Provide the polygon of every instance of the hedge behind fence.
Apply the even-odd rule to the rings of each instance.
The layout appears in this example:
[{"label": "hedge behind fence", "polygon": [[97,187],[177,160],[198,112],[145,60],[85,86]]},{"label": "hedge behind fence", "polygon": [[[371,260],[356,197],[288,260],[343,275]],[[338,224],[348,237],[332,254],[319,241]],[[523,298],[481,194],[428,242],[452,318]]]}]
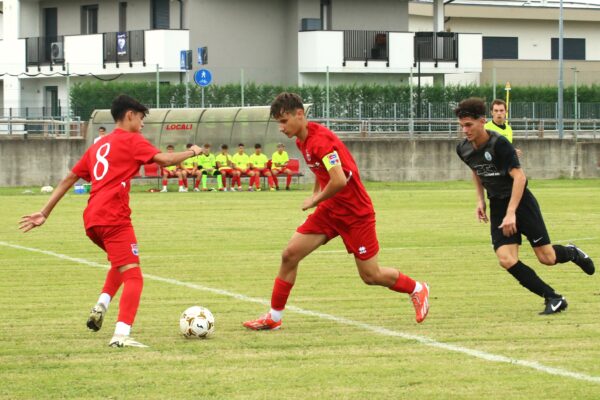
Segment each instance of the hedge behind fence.
[{"label": "hedge behind fence", "polygon": [[[113,98],[122,93],[127,94],[137,99],[149,107],[155,107],[156,99],[156,87],[154,83],[111,82],[76,83],[71,90],[71,101],[73,113],[83,119],[88,119],[94,109],[109,109]],[[330,104],[338,104],[363,103],[367,104],[380,103],[410,103],[410,88],[406,85],[399,86],[387,85],[342,85],[330,87]],[[324,86],[301,86],[257,85],[252,83],[245,86],[244,95],[244,105],[269,105],[274,97],[282,91],[292,91],[300,94],[306,103],[323,104],[326,99],[326,90]],[[422,86],[421,91],[421,99],[422,103],[454,103],[471,96],[481,97],[488,101],[492,100],[493,91],[491,86],[441,86]],[[205,88],[205,106],[241,106],[241,92],[239,83],[226,85],[211,85]],[[548,86],[530,87],[512,87],[510,100],[520,102],[557,102],[557,88]],[[185,105],[185,84],[160,84],[160,107],[181,107]],[[582,103],[600,102],[600,85],[578,87],[578,101]],[[199,87],[189,85],[190,106],[199,107],[201,103],[201,91]],[[564,102],[573,102],[574,87],[566,87],[564,94]],[[497,86],[496,90],[497,96],[503,98],[505,94],[503,86]],[[417,99],[417,88],[413,85],[413,97]]]}]

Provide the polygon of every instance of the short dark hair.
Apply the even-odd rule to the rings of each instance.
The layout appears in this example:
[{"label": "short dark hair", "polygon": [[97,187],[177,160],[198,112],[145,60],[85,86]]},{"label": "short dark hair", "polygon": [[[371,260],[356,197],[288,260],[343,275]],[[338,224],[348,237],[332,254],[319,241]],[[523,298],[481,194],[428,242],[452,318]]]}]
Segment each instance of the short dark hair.
[{"label": "short dark hair", "polygon": [[212,146],[208,143],[206,143],[202,146],[205,148],[209,148]]},{"label": "short dark hair", "polygon": [[99,130],[106,131],[106,128],[103,126],[101,126],[97,129]]},{"label": "short dark hair", "polygon": [[507,105],[505,101],[501,99],[496,99],[494,100],[493,100],[490,106],[490,110],[492,110],[495,104],[496,105],[503,105],[505,110],[507,110]]},{"label": "short dark hair", "polygon": [[256,143],[254,146],[255,149],[263,148],[262,147],[260,143]]},{"label": "short dark hair", "polygon": [[194,145],[191,143],[187,143],[186,145],[186,149],[187,147],[188,149],[192,147]]},{"label": "short dark hair", "polygon": [[244,147],[245,146],[244,143],[240,143],[239,142],[238,147]]},{"label": "short dark hair", "polygon": [[165,147],[168,149],[172,149],[176,148],[172,145],[170,144]]},{"label": "short dark hair", "polygon": [[123,119],[127,111],[131,111],[140,112],[144,114],[145,117],[148,113],[148,108],[133,98],[125,94],[121,94],[114,99],[111,106],[111,114],[115,121],[119,121]]},{"label": "short dark hair", "polygon": [[485,103],[482,99],[473,97],[462,101],[459,104],[454,110],[454,112],[459,119],[469,117],[474,119],[478,119],[486,116],[486,108]]},{"label": "short dark hair", "polygon": [[222,144],[221,147],[222,150],[224,150],[228,149],[228,145],[226,144]]},{"label": "short dark hair", "polygon": [[297,111],[295,110],[300,109],[304,109],[302,98],[298,94],[286,92],[282,92],[274,100],[271,105],[270,112],[270,116],[276,119],[282,116],[284,113]]}]

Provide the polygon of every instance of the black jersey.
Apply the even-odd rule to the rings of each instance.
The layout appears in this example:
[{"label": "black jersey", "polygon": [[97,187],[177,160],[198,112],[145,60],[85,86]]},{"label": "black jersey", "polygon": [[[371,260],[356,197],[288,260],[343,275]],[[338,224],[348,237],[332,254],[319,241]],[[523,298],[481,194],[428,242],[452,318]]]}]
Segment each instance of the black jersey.
[{"label": "black jersey", "polygon": [[486,144],[477,150],[466,138],[457,147],[457,155],[477,174],[486,190],[488,198],[510,198],[512,191],[513,180],[509,173],[514,168],[520,168],[520,164],[514,148],[506,138],[494,131],[486,130],[490,137]]}]

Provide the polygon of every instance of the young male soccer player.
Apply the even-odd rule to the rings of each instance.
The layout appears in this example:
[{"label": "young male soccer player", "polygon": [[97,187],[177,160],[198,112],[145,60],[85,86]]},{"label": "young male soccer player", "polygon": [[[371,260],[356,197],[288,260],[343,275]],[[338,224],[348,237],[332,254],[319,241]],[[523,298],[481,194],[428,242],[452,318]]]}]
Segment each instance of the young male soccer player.
[{"label": "young male soccer player", "polygon": [[293,173],[287,166],[289,159],[288,153],[285,151],[285,147],[283,143],[277,143],[277,150],[273,154],[271,158],[272,161],[271,170],[276,190],[279,190],[279,186],[278,177],[279,174],[286,174],[286,190],[290,190],[290,186],[292,179],[292,175]]},{"label": "young male soccer player", "polygon": [[481,99],[471,98],[461,102],[455,110],[461,128],[466,137],[457,147],[458,156],[471,168],[478,199],[476,213],[480,222],[488,222],[484,192],[485,188],[490,204],[491,235],[493,246],[500,264],[504,268],[524,287],[545,299],[545,308],[540,314],[552,314],[567,309],[567,300],[547,284],[529,267],[519,260],[519,247],[522,242],[522,233],[527,237],[538,259],[542,264],[549,265],[571,261],[575,263],[588,275],[594,274],[595,269],[593,261],[581,250],[574,245],[552,245],[536,198],[527,188],[527,179],[521,167],[514,148],[507,139],[496,132],[485,129],[485,104]]},{"label": "young male soccer player", "polygon": [[376,234],[375,212],[369,196],[361,181],[358,169],[351,154],[340,139],[324,126],[307,121],[302,100],[296,93],[280,93],[271,105],[271,116],[279,122],[280,130],[289,138],[296,137],[296,144],[316,178],[313,194],[303,201],[302,210],[317,208],[296,231],[283,251],[279,272],[274,284],[271,299],[271,310],[260,318],[242,323],[245,327],[255,330],[272,330],[279,329],[282,323],[282,314],[291,290],[295,282],[299,263],[304,258],[319,247],[337,236],[341,236],[348,252],[354,254],[355,260],[360,276],[366,284],[383,286],[395,291],[409,294],[416,312],[416,321],[420,323],[426,318],[429,308],[429,286],[425,283],[420,283],[392,268],[380,267],[377,257],[379,246]]},{"label": "young male soccer player", "polygon": [[[188,192],[188,182],[187,177],[190,176],[197,178],[195,180],[194,191],[199,191],[198,187],[200,182],[201,175],[201,171],[198,167],[198,156],[187,157],[181,164],[182,166],[182,172],[183,186],[179,186],[179,192]],[[188,143],[186,146],[187,149],[191,149],[193,145],[192,143]]]},{"label": "young male soccer player", "polygon": [[[232,176],[232,158],[228,151],[228,144],[221,144],[221,151],[215,158],[216,164],[218,169],[221,174],[222,180],[222,184],[226,192],[228,190],[227,185],[227,175]],[[232,177],[231,184],[229,190],[235,191]]]},{"label": "young male soccer player", "polygon": [[[179,187],[182,188],[183,186],[183,181],[181,169],[178,165],[171,165],[162,168],[162,188],[161,192],[167,192],[168,179],[176,177],[178,178]],[[168,145],[166,149],[167,149],[167,153],[174,153],[174,145]]]},{"label": "young male soccer player", "polygon": [[111,300],[122,284],[123,290],[119,305],[118,320],[114,334],[108,345],[112,347],[148,347],[130,338],[130,332],[139,304],[143,283],[139,260],[137,242],[130,218],[129,198],[130,180],[139,170],[140,165],[155,162],[162,166],[175,165],[192,155],[196,156],[201,150],[198,146],[193,146],[187,151],[176,153],[161,153],[140,133],[144,125],[143,119],[149,110],[130,96],[122,95],[112,100],[111,113],[116,123],[116,129],[103,140],[91,146],[67,175],[59,184],[44,207],[38,212],[22,217],[19,228],[26,232],[44,224],[56,205],[75,182],[81,178],[92,183],[92,189],[88,203],[83,215],[86,234],[92,241],[106,252],[111,266],[97,304],[92,309],[86,325],[92,330],[97,332],[101,327]]},{"label": "young male soccer player", "polygon": [[[232,178],[232,186],[233,188],[237,182],[238,191],[242,191],[241,179],[241,175],[245,173],[249,175],[251,180],[253,179],[254,172],[248,170],[249,162],[249,156],[244,152],[245,147],[243,143],[239,143],[237,153],[232,156],[233,175]],[[253,188],[249,185],[249,191]]]},{"label": "young male soccer player", "polygon": [[208,191],[207,184],[207,180],[208,176],[215,176],[217,180],[217,185],[220,192],[222,190],[223,186],[221,178],[221,174],[216,165],[216,160],[214,154],[210,153],[211,145],[207,143],[203,145],[203,152],[198,158],[198,165],[201,169],[202,183],[202,191]]},{"label": "young male soccer player", "polygon": [[250,187],[252,187],[252,180],[254,179],[256,191],[260,191],[260,180],[261,174],[268,177],[268,182],[270,190],[276,190],[273,186],[273,181],[271,171],[267,167],[268,159],[265,154],[262,153],[262,147],[258,142],[255,146],[255,152],[249,157],[250,169],[253,173],[250,179]]}]

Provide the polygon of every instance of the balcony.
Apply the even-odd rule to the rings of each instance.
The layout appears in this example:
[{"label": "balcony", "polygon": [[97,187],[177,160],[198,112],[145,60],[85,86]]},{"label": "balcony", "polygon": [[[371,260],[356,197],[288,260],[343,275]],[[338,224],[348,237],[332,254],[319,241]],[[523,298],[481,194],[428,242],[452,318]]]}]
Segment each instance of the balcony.
[{"label": "balcony", "polygon": [[37,68],[38,72],[52,71],[58,65],[63,71],[68,64],[71,74],[111,74],[127,72],[132,73],[155,72],[157,64],[162,72],[180,72],[179,50],[189,50],[189,30],[139,30],[120,33],[111,32],[87,35],[80,35],[51,37],[34,37],[25,39],[25,66],[28,72],[30,67]]},{"label": "balcony", "polygon": [[422,74],[443,74],[480,73],[482,69],[482,34],[472,34],[441,32],[404,32],[370,31],[299,31],[298,48],[299,73],[322,73],[328,70],[334,73],[385,73],[408,74],[412,68],[420,67]]}]

